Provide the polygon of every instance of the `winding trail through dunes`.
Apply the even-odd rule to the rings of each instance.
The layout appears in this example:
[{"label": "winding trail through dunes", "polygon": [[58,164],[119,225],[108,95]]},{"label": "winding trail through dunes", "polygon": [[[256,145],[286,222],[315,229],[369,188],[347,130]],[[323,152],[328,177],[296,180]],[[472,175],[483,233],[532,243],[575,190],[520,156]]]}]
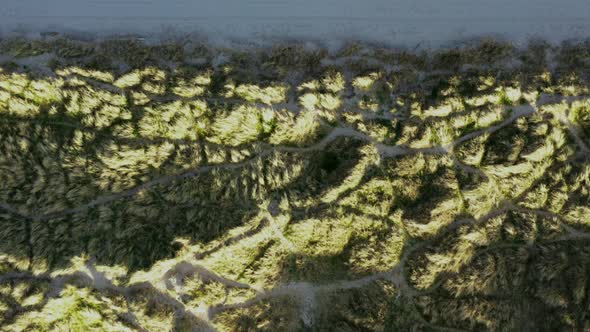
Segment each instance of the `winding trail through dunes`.
[{"label": "winding trail through dunes", "polygon": [[509,107],[505,108],[512,110],[512,114],[507,119],[496,125],[485,128],[465,135],[455,140],[453,143],[446,147],[448,150],[462,143],[472,139],[476,137],[495,132],[510,124],[519,118],[529,116],[537,110],[537,107],[530,105],[519,105],[521,106]]},{"label": "winding trail through dunes", "polygon": [[[99,197],[87,203],[74,208],[52,213],[41,215],[30,216],[31,219],[42,221],[61,217],[82,212],[94,207],[107,204],[122,199],[134,196],[143,190],[147,190],[158,185],[166,185],[170,183],[197,176],[215,169],[237,169],[275,152],[279,152],[302,153],[322,150],[329,144],[338,138],[343,137],[347,137],[375,143],[374,139],[351,128],[336,127],[325,137],[320,141],[312,146],[306,147],[269,146],[251,158],[245,161],[236,163],[226,163],[201,166],[195,169],[176,175],[166,176],[149,181],[128,190],[117,193]],[[423,153],[426,154],[444,154],[448,152],[447,148],[441,146],[428,148],[410,148],[403,146],[391,146],[380,143],[376,143],[378,150],[383,157],[396,157]],[[499,125],[493,127],[489,130],[484,130],[466,135],[472,138],[499,129],[507,125],[519,117],[530,114],[530,112],[523,112],[513,116]],[[21,215],[19,211],[2,202],[1,208],[6,207],[7,212],[15,212]],[[464,141],[462,137],[455,142]]]},{"label": "winding trail through dunes", "polygon": [[[267,98],[221,91],[218,83],[196,98],[174,96],[176,76],[170,76],[163,90],[135,86],[128,90],[91,79],[65,86],[60,102],[44,104],[37,113],[20,110],[18,102],[35,104],[35,88],[11,93],[21,80],[0,86],[0,94],[12,96],[4,103],[6,123],[0,135],[1,186],[0,217],[5,242],[0,241],[0,325],[11,331],[23,326],[34,330],[45,319],[68,325],[71,318],[52,314],[81,296],[100,305],[87,310],[105,322],[140,331],[165,330],[302,330],[345,329],[424,329],[436,331],[458,331],[482,326],[491,330],[509,330],[530,316],[529,304],[554,308],[553,292],[577,283],[583,291],[589,266],[590,230],[585,223],[590,175],[590,144],[585,120],[588,96],[562,97],[588,89],[521,83],[520,67],[508,68],[502,60],[498,68],[467,71],[464,81],[486,86],[463,97],[462,76],[453,70],[441,76],[401,69],[365,75],[364,64],[344,64],[341,75],[309,80],[280,76],[281,85],[290,85],[286,98]],[[194,106],[187,100],[202,100],[196,114],[186,112],[187,118],[202,121],[174,122],[184,116],[167,109]],[[581,301],[590,304],[590,294],[577,302],[567,300],[567,310],[585,325],[589,322],[578,308]],[[73,89],[90,100],[102,100],[79,116]],[[133,111],[130,117],[105,106],[124,103]],[[558,314],[535,310],[535,316],[554,321]],[[580,275],[570,284],[566,266],[576,268]],[[263,89],[276,83],[264,81],[251,87]],[[226,90],[244,84],[238,71],[236,84]],[[135,98],[143,89],[157,92]],[[230,74],[220,82],[234,82]],[[534,321],[541,329],[547,321]]]},{"label": "winding trail through dunes", "polygon": [[[566,224],[566,218],[551,212],[537,209],[523,208],[515,204],[522,198],[518,197],[512,201],[491,210],[485,215],[477,219],[466,219],[455,222],[447,226],[432,239],[420,241],[405,249],[397,264],[391,270],[375,273],[358,279],[346,280],[339,280],[327,283],[294,282],[276,286],[267,290],[224,277],[195,262],[183,261],[177,263],[152,280],[132,283],[125,286],[116,285],[103,273],[97,270],[92,260],[87,261],[82,269],[64,274],[34,274],[30,272],[13,272],[0,275],[0,283],[23,280],[49,282],[49,290],[43,300],[42,304],[59,295],[66,285],[72,283],[85,285],[99,292],[108,292],[122,295],[125,299],[129,299],[131,294],[139,290],[150,291],[159,302],[172,306],[175,310],[175,320],[187,316],[200,321],[204,330],[215,331],[211,323],[215,316],[229,310],[247,308],[269,299],[288,296],[298,301],[300,310],[300,316],[306,326],[313,326],[316,299],[323,294],[343,290],[360,289],[380,280],[392,282],[397,289],[399,295],[410,299],[423,294],[429,294],[442,285],[442,280],[435,283],[427,289],[421,290],[416,289],[407,281],[405,266],[413,253],[435,243],[436,239],[455,230],[463,225],[484,223],[511,210],[532,213],[548,218],[554,218],[559,221],[566,234],[555,239],[542,241],[539,243],[550,243],[573,240],[590,240],[590,234],[576,229]],[[256,292],[255,296],[245,302],[215,304],[205,308],[192,308],[168,294],[161,292],[153,285],[163,282],[168,290],[175,289],[175,284],[182,288],[185,279],[197,277],[205,282],[210,281],[220,283],[225,287],[252,290]],[[494,250],[526,247],[532,245],[527,243],[515,244],[485,245],[471,259]],[[119,318],[142,332],[146,330],[138,324],[133,312],[129,311]],[[422,318],[420,322],[438,330],[463,331],[460,329],[450,328],[431,324]],[[197,261],[208,254],[203,255]]]},{"label": "winding trail through dunes", "polygon": [[[526,189],[490,206],[475,217],[453,219],[426,237],[419,235],[409,240],[394,264],[372,269],[369,275],[356,274],[357,279],[343,280],[315,283],[306,281],[286,282],[270,282],[260,285],[248,280],[242,281],[244,276],[225,271],[229,277],[215,271],[216,267],[206,266],[207,259],[220,250],[240,243],[244,239],[253,238],[264,230],[270,230],[273,241],[278,240],[289,253],[297,252],[296,242],[289,239],[289,233],[283,233],[283,227],[290,222],[280,218],[281,210],[276,201],[272,201],[261,215],[260,222],[248,230],[228,238],[198,253],[192,252],[166,266],[165,270],[149,271],[134,279],[137,275],[119,283],[98,270],[91,259],[83,266],[67,272],[37,274],[17,271],[0,275],[0,284],[19,280],[38,281],[50,284],[42,303],[58,297],[68,284],[75,284],[91,288],[102,294],[113,293],[120,295],[128,301],[138,291],[148,292],[161,303],[173,308],[175,319],[188,318],[201,322],[204,330],[214,330],[213,322],[216,317],[227,311],[248,308],[267,300],[286,296],[296,301],[299,316],[307,328],[313,326],[323,298],[327,293],[364,288],[378,282],[391,283],[399,296],[412,301],[419,296],[432,293],[443,286],[445,279],[435,280],[424,289],[409,277],[409,261],[423,250],[429,250],[445,237],[472,226],[482,225],[511,211],[527,213],[555,220],[561,233],[555,237],[539,239],[528,243],[500,243],[477,245],[477,252],[468,259],[472,260],[478,255],[507,248],[531,248],[535,245],[565,241],[588,241],[590,234],[576,228],[568,218],[546,210],[525,208],[519,205],[543,174],[530,181]],[[27,233],[25,241],[29,249],[29,271],[32,265],[33,249],[31,225],[35,221],[46,221],[84,212],[95,207],[132,197],[157,186],[163,186],[205,174],[214,170],[233,170],[247,166],[275,153],[306,153],[323,150],[339,138],[348,138],[372,144],[381,159],[401,157],[418,154],[441,155],[451,157],[455,168],[481,177],[489,181],[495,181],[491,173],[489,177],[483,170],[463,163],[454,152],[460,145],[478,137],[491,134],[511,125],[516,121],[543,112],[542,106],[557,103],[569,98],[541,96],[535,103],[504,107],[513,111],[491,126],[476,130],[442,145],[425,146],[421,141],[418,148],[403,144],[388,145],[342,122],[330,125],[320,123],[331,128],[327,134],[313,145],[302,147],[275,145],[266,143],[256,144],[252,155],[247,160],[231,163],[206,164],[181,173],[152,179],[132,188],[126,190],[97,197],[77,207],[44,214],[27,213],[5,202],[0,202],[0,210],[12,215],[23,221]],[[183,299],[187,280],[198,278],[204,283],[218,283],[228,293],[230,289],[246,292],[248,296],[230,303],[219,301],[196,308]],[[568,121],[567,113],[558,119],[563,125],[563,131],[568,132],[580,154],[588,156],[590,149],[575,124]],[[139,323],[134,313],[130,310],[119,318],[139,331],[147,331]],[[456,329],[433,325],[422,318],[418,318],[422,324],[437,330],[460,331]],[[68,123],[45,123],[56,126],[68,126]]]},{"label": "winding trail through dunes", "polygon": [[[522,117],[528,117],[544,104],[540,101],[535,105],[523,105],[505,108],[514,110],[508,118],[496,125],[472,132],[456,139],[451,143],[445,146],[436,146],[425,148],[411,148],[401,145],[388,145],[378,142],[372,137],[348,127],[334,127],[329,134],[315,144],[308,147],[275,146],[264,144],[262,150],[247,160],[240,162],[203,165],[197,168],[179,174],[160,177],[149,181],[137,186],[121,192],[105,195],[97,198],[77,207],[41,215],[28,215],[21,212],[17,209],[4,202],[0,202],[0,208],[17,216],[31,220],[43,221],[83,212],[94,207],[108,204],[115,201],[135,196],[142,191],[160,185],[165,185],[204,174],[216,169],[238,169],[276,152],[302,153],[322,150],[332,142],[341,137],[348,137],[375,144],[382,157],[387,158],[418,154],[450,154],[454,156],[452,150],[458,145],[476,137],[495,132]],[[583,140],[579,137],[575,127],[568,122],[568,127],[583,153],[589,151]],[[473,174],[476,170],[461,163],[455,158],[456,165]]]}]

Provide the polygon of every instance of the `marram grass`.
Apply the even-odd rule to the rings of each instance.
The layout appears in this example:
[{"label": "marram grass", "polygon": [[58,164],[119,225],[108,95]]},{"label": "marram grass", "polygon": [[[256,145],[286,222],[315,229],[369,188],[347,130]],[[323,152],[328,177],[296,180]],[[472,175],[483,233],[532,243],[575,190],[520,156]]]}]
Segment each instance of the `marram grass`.
[{"label": "marram grass", "polygon": [[267,49],[219,49],[200,43],[149,45],[126,39],[86,42],[57,37],[40,40],[0,40],[0,45],[0,120],[0,331],[432,331],[443,330],[514,331],[590,329],[588,276],[590,267],[590,117],[587,58],[590,46],[584,43],[553,46],[535,41],[523,49],[488,39],[456,49],[414,52],[352,44],[335,53],[288,43]]}]

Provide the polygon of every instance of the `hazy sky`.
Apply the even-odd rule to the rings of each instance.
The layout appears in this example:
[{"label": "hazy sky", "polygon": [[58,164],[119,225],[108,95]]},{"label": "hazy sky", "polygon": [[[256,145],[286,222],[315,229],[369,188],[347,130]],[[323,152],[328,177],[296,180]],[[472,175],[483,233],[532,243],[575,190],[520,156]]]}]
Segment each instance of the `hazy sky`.
[{"label": "hazy sky", "polygon": [[60,30],[108,33],[155,33],[172,30],[183,32],[198,32],[213,39],[236,38],[242,40],[262,41],[269,37],[325,40],[360,39],[412,45],[420,42],[434,43],[489,34],[498,34],[509,38],[521,40],[531,36],[538,36],[553,40],[584,37],[590,35],[590,0],[497,0],[493,1],[469,0],[409,0],[403,1],[381,0],[251,0],[29,0],[2,0],[0,27],[4,32],[14,30]]}]

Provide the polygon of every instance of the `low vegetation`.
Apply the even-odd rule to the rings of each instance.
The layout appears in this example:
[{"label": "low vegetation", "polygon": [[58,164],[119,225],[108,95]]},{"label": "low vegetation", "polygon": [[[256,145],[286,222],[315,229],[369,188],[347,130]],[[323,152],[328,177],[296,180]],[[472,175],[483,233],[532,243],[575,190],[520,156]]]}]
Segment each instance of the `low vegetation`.
[{"label": "low vegetation", "polygon": [[0,330],[5,331],[411,331],[465,330],[486,331],[589,330],[590,326],[590,154],[589,46],[584,43],[555,46],[537,42],[521,49],[489,39],[459,48],[417,53],[352,44],[335,53],[294,44],[264,49],[231,50],[196,43],[151,45],[124,39],[88,42],[52,36],[39,40],[13,39],[0,41],[0,140]]}]

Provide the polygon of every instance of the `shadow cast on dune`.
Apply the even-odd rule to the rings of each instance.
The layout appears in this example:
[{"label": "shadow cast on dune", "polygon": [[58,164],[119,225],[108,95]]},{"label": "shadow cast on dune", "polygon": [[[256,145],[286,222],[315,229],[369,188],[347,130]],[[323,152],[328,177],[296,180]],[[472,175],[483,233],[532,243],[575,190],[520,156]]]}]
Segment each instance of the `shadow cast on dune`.
[{"label": "shadow cast on dune", "polygon": [[[0,324],[11,330],[91,329],[124,330],[286,330],[348,331],[417,330],[552,330],[564,327],[582,330],[588,327],[588,248],[590,111],[586,71],[579,70],[586,45],[564,45],[552,51],[558,61],[551,72],[545,59],[549,45],[533,44],[525,51],[487,41],[476,47],[423,54],[351,46],[337,55],[291,47],[231,53],[223,62],[212,49],[194,49],[204,62],[188,66],[182,49],[121,42],[99,46],[64,40],[19,48],[48,47],[59,56],[37,72],[17,63],[3,64],[0,81],[0,314]],[[107,54],[131,68],[96,68],[96,61]],[[55,50],[56,45],[80,51],[68,58]]]}]

